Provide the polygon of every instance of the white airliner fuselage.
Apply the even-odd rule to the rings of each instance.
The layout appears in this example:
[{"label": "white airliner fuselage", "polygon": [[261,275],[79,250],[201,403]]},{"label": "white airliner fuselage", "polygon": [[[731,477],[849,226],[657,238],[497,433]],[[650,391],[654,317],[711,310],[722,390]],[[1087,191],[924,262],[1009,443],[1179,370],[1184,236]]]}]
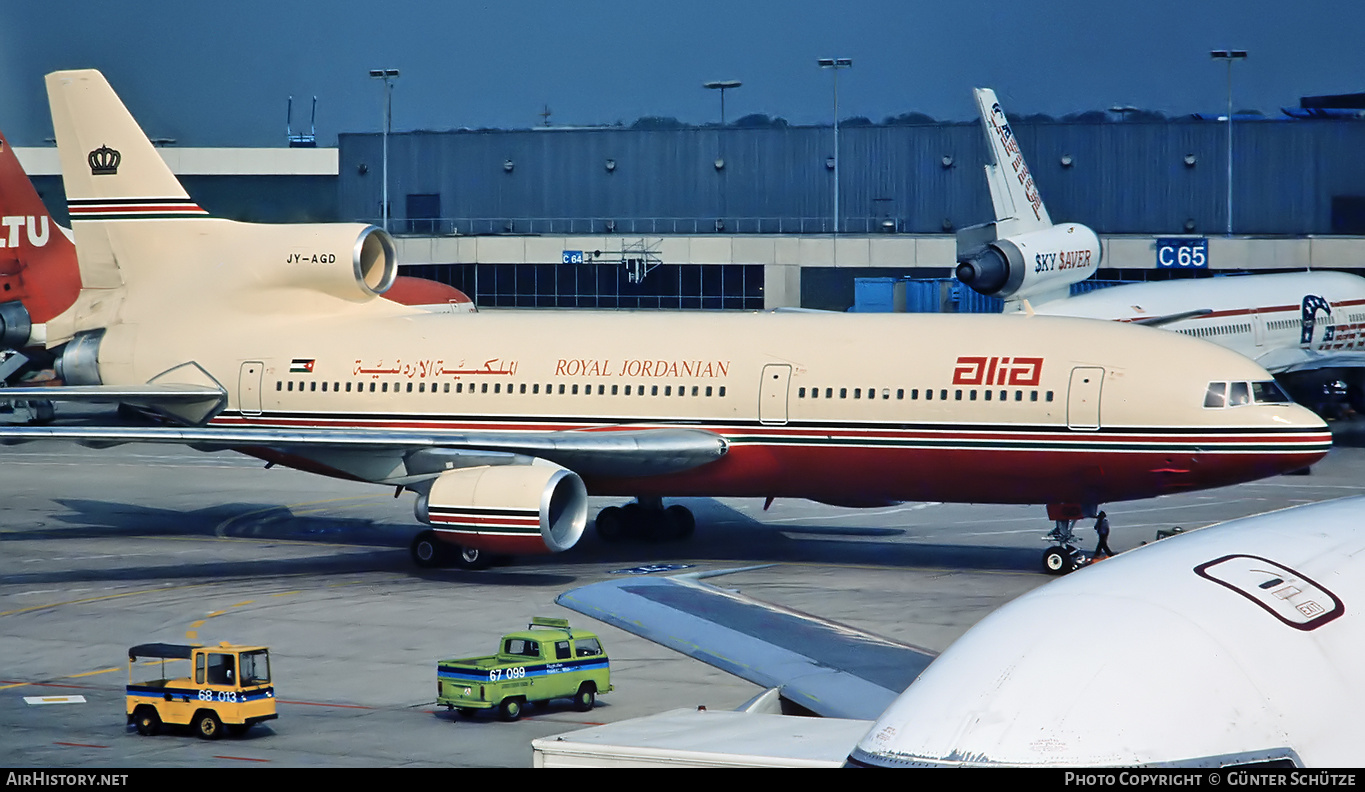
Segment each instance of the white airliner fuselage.
[{"label": "white airliner fuselage", "polygon": [[[1196,339],[1113,323],[1017,316],[538,312],[432,314],[381,299],[397,273],[393,243],[383,231],[363,225],[262,226],[214,219],[192,202],[97,71],[49,74],[49,93],[84,288],[73,305],[44,328],[50,345],[69,339],[59,364],[71,398],[112,399],[155,409],[181,425],[148,428],[70,427],[0,433],[7,440],[59,437],[93,443],[154,441],[233,449],[319,472],[416,490],[417,516],[454,544],[503,554],[568,549],[585,529],[586,495],[802,497],[855,506],[907,500],[1088,505],[1239,482],[1306,467],[1325,455],[1331,439],[1322,420],[1284,398],[1261,366]],[[1210,389],[1254,392],[1255,398],[1209,406]],[[419,563],[431,548],[414,544]],[[690,531],[690,514],[673,522]]]}]

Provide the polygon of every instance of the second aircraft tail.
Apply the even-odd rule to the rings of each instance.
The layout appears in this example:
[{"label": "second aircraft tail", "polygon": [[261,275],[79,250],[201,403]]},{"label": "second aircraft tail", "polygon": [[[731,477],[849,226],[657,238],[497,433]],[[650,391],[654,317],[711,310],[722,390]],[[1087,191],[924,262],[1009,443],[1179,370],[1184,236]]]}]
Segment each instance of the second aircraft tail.
[{"label": "second aircraft tail", "polygon": [[1011,233],[1051,227],[1052,222],[1022,155],[1017,141],[992,89],[974,89],[991,162],[985,166],[986,174],[997,221],[1014,221]]}]

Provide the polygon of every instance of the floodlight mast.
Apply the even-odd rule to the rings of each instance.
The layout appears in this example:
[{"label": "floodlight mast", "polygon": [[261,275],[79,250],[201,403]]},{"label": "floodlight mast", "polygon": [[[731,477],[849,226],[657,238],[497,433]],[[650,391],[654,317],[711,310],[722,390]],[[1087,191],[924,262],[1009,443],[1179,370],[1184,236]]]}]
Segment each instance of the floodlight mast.
[{"label": "floodlight mast", "polygon": [[388,161],[388,136],[391,130],[391,113],[392,81],[400,76],[399,69],[373,69],[369,71],[369,77],[383,80],[385,87],[385,103],[383,132],[382,199],[382,226],[385,231],[389,231]]}]

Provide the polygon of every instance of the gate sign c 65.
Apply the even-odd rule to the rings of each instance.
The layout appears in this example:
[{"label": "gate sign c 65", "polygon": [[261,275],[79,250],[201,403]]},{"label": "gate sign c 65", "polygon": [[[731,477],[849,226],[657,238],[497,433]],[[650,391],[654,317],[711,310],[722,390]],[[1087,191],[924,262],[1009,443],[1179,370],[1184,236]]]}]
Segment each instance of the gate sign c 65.
[{"label": "gate sign c 65", "polygon": [[1156,243],[1156,265],[1157,269],[1202,270],[1208,269],[1208,238],[1157,238]]}]

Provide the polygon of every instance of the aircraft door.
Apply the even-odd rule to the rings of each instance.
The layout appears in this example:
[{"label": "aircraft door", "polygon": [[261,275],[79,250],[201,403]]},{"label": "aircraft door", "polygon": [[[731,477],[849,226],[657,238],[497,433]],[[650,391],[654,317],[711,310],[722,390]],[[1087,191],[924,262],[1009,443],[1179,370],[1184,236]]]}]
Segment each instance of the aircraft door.
[{"label": "aircraft door", "polygon": [[1068,428],[1075,430],[1098,430],[1100,426],[1100,405],[1102,385],[1105,369],[1098,367],[1075,367],[1072,372],[1068,392],[1068,408],[1067,412]]},{"label": "aircraft door", "polygon": [[792,366],[784,364],[770,364],[764,366],[760,386],[759,423],[779,425],[787,423],[788,417],[788,390]]},{"label": "aircraft door", "polygon": [[244,416],[260,416],[262,409],[262,403],[261,384],[264,366],[262,362],[256,361],[251,361],[242,363],[239,376],[239,400],[241,411]]}]

